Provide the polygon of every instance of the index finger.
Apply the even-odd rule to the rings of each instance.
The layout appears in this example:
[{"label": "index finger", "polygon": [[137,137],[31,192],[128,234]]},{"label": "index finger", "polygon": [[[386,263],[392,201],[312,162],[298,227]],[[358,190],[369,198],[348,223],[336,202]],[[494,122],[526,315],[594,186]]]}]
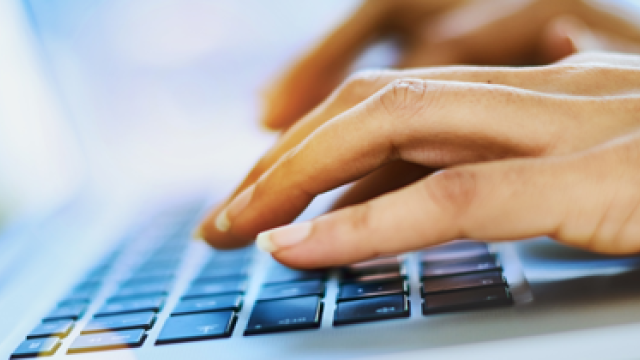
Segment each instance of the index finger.
[{"label": "index finger", "polygon": [[[387,162],[398,159],[435,167],[514,156],[542,155],[549,150],[561,124],[567,124],[566,116],[573,120],[574,111],[556,111],[554,117],[539,119],[539,108],[559,106],[555,98],[519,89],[478,84],[414,80],[403,80],[391,84],[366,101],[326,123],[279,161],[252,186],[239,195],[218,218],[218,228],[247,244],[261,231],[286,224],[294,220],[316,195],[357,179],[369,173]],[[215,235],[208,238],[215,243]]]}]

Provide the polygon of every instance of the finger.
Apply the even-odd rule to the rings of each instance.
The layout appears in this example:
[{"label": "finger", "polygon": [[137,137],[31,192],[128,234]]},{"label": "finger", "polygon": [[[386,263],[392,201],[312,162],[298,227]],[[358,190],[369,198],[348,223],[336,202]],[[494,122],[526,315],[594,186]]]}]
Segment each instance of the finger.
[{"label": "finger", "polygon": [[[485,83],[489,92],[481,97],[490,104],[494,89],[500,94],[509,94],[505,87],[486,85],[486,83],[507,84],[533,89],[543,89],[550,93],[589,94],[594,96],[600,93],[607,94],[625,93],[628,89],[615,84],[633,84],[628,81],[629,73],[610,68],[600,70],[599,80],[594,82],[588,71],[578,71],[580,66],[585,66],[584,70],[591,70],[590,65],[581,65],[571,64],[569,70],[562,66],[528,69],[450,68],[446,69],[379,73],[370,80],[365,76],[348,83],[327,102],[306,117],[303,121],[296,124],[266,155],[254,168],[234,195],[238,194],[254,183],[286,153],[297,146],[330,118],[342,113],[357,103],[373,89],[378,88],[400,74],[413,74],[427,78],[465,79],[469,81]],[[525,97],[536,103],[524,110],[530,114],[523,117],[514,102],[506,99],[484,110],[473,95],[469,99],[469,107],[480,106],[472,112],[462,115],[461,109],[467,109],[459,99],[452,99],[449,112],[453,117],[460,116],[457,121],[459,129],[465,128],[471,118],[481,119],[486,118],[487,124],[495,124],[497,120],[509,124],[522,120],[530,125],[550,121],[544,126],[551,131],[560,125],[569,126],[581,120],[580,116],[567,112],[575,107],[561,108],[555,113],[541,119],[539,115],[540,108],[535,99],[540,99],[540,94],[529,93]],[[626,129],[631,118],[624,121],[608,122],[592,126],[600,131],[595,138],[584,138],[595,135],[584,130],[559,146],[554,151],[574,151],[573,144],[591,144]],[[230,233],[218,231],[214,220],[220,217],[220,212],[214,212],[203,222],[201,232],[203,237],[216,246],[223,247],[236,246],[247,241],[241,242]],[[615,108],[615,102],[611,102],[611,107],[602,105],[594,109],[588,106],[577,111],[582,111],[605,112]],[[365,119],[369,116],[362,113],[363,106],[359,105],[360,109],[347,116]],[[457,83],[459,89],[476,88],[481,85]],[[486,134],[489,127],[482,125],[477,129],[477,134]],[[504,126],[498,126],[496,134],[505,130]],[[471,95],[464,93],[459,95],[462,100]],[[505,112],[505,118],[493,116]],[[477,112],[485,111],[484,116],[478,117]],[[484,149],[479,149],[476,155],[483,154]],[[523,90],[517,90],[517,94],[524,94]],[[346,117],[340,114],[336,119]],[[470,129],[465,134],[473,134]],[[354,139],[344,139],[348,143]],[[362,133],[358,129],[353,133]],[[383,107],[377,106],[385,112]]]},{"label": "finger", "polygon": [[253,185],[236,198],[218,218],[228,218],[230,233],[237,237],[252,238],[260,231],[290,222],[307,206],[314,196],[357,179],[391,161],[402,160],[433,167],[440,167],[467,162],[526,155],[541,155],[550,149],[560,124],[565,124],[564,116],[576,116],[565,111],[551,111],[540,120],[540,107],[551,108],[558,106],[552,98],[544,99],[535,94],[513,89],[480,85],[412,80],[394,82],[360,105],[340,115],[317,130],[299,146],[287,154]]},{"label": "finger", "polygon": [[265,114],[262,120],[263,125],[272,129],[282,129],[290,126],[329,95],[345,77],[352,64],[357,57],[367,46],[381,35],[384,30],[384,23],[389,2],[385,1],[367,1],[357,11],[306,54],[285,73],[265,94]]},{"label": "finger", "polygon": [[359,180],[341,196],[336,200],[331,209],[334,210],[364,202],[381,195],[398,189],[408,185],[430,174],[433,170],[423,166],[403,161],[394,161],[374,171],[370,174]]},{"label": "finger", "polygon": [[551,236],[569,245],[593,251],[612,254],[627,254],[640,252],[640,192],[637,186],[640,176],[636,166],[640,158],[640,142],[636,140],[621,156],[618,150],[607,150],[557,158],[506,160],[483,164],[469,165],[442,171],[410,186],[367,202],[324,215],[309,222],[296,224],[259,234],[258,246],[271,252],[278,261],[293,267],[312,268],[347,264],[383,255],[410,251],[460,238],[468,238],[489,241],[511,240],[542,236]]}]

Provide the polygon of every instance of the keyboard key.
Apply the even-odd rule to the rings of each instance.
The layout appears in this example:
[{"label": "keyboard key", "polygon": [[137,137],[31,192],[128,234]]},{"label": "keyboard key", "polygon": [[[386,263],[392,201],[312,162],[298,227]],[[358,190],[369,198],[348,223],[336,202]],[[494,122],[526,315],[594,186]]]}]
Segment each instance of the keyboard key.
[{"label": "keyboard key", "polygon": [[334,325],[342,325],[362,322],[388,319],[410,317],[409,300],[403,295],[388,295],[384,296],[342,302],[338,302],[334,317]]},{"label": "keyboard key", "polygon": [[501,271],[503,268],[494,261],[486,261],[482,262],[456,263],[438,263],[431,265],[423,264],[421,271],[421,278],[425,279],[432,277],[437,277],[455,275],[471,273],[487,271]]},{"label": "keyboard key", "polygon": [[87,308],[87,304],[83,302],[79,303],[59,306],[51,312],[45,317],[44,321],[63,319],[73,319],[75,320],[79,318],[83,315]]},{"label": "keyboard key", "polygon": [[137,297],[159,295],[163,295],[167,294],[172,287],[173,283],[169,281],[162,281],[156,282],[124,285],[111,297],[116,298],[122,298]]},{"label": "keyboard key", "polygon": [[217,311],[228,310],[233,310],[237,311],[240,310],[242,303],[242,297],[239,295],[221,295],[219,296],[214,296],[183,300],[177,305],[172,314],[173,315],[192,313]]},{"label": "keyboard key", "polygon": [[430,248],[421,252],[420,257],[421,261],[438,261],[454,259],[466,257],[481,256],[479,255],[489,254],[489,249],[485,243],[474,241],[460,240],[462,241],[455,241],[442,245]]},{"label": "keyboard key", "polygon": [[146,337],[145,331],[142,329],[137,329],[131,330],[92,334],[84,335],[79,336],[71,345],[67,353],[76,353],[102,350],[126,348],[138,347],[142,345]]},{"label": "keyboard key", "polygon": [[118,299],[110,301],[103,305],[95,316],[101,316],[125,313],[148,311],[158,312],[164,303],[164,296],[156,296],[152,297],[127,299]]},{"label": "keyboard key", "polygon": [[195,281],[208,281],[221,279],[228,278],[233,278],[238,279],[247,277],[247,268],[235,268],[206,268],[201,271]]},{"label": "keyboard key", "polygon": [[281,283],[263,286],[259,295],[258,300],[266,300],[304,296],[316,295],[324,298],[325,286],[322,281],[305,281],[303,282]]},{"label": "keyboard key", "polygon": [[376,269],[381,272],[387,272],[399,269],[403,261],[397,256],[392,256],[390,257],[383,257],[365,261],[354,264],[349,265],[345,267],[348,272],[353,274],[365,272],[366,273],[370,272],[372,269]]},{"label": "keyboard key", "polygon": [[290,269],[283,266],[277,266],[271,270],[264,283],[279,283],[286,282],[303,281],[318,280],[322,281],[326,279],[326,272],[319,270],[306,271]]},{"label": "keyboard key", "polygon": [[449,291],[504,284],[505,282],[504,278],[500,272],[492,271],[490,272],[483,272],[465,275],[452,276],[432,278],[427,279],[423,282],[422,291],[422,296],[433,293]]},{"label": "keyboard key", "polygon": [[202,283],[196,283],[191,286],[184,295],[183,298],[191,298],[215,295],[229,294],[236,293],[244,293],[246,286],[245,282],[241,281],[220,281],[222,282]]},{"label": "keyboard key", "polygon": [[54,354],[61,344],[60,340],[55,337],[51,338],[31,339],[23,341],[13,353],[10,358],[22,358],[26,357],[49,356]]},{"label": "keyboard key", "polygon": [[387,281],[399,280],[400,281],[406,279],[406,274],[403,272],[389,272],[387,273],[362,275],[353,277],[346,277],[341,278],[341,284],[352,283],[382,282]]},{"label": "keyboard key", "polygon": [[171,279],[175,276],[177,269],[164,269],[158,268],[160,269],[155,269],[145,270],[141,272],[133,272],[131,275],[130,280],[139,280],[153,278],[162,278]]},{"label": "keyboard key", "polygon": [[133,329],[137,328],[148,329],[152,326],[155,320],[155,313],[151,312],[145,312],[141,313],[118,315],[98,317],[90,320],[82,331],[83,334],[90,333],[117,330]]},{"label": "keyboard key", "polygon": [[396,294],[408,294],[408,286],[406,282],[402,280],[391,280],[393,281],[345,284],[341,286],[338,297],[338,301],[352,300],[362,298]]},{"label": "keyboard key", "polygon": [[476,309],[497,306],[503,306],[512,304],[512,300],[509,291],[505,287],[499,286],[489,287],[465,290],[430,295],[424,296],[423,309],[423,314],[427,315],[437,313]]},{"label": "keyboard key", "polygon": [[191,341],[227,337],[231,335],[236,318],[234,312],[230,311],[216,312],[186,315],[174,316],[169,317],[165,323],[156,343],[161,344],[187,341]]},{"label": "keyboard key", "polygon": [[356,271],[351,271],[347,269],[343,269],[341,274],[341,278],[342,282],[351,282],[358,281],[358,279],[369,278],[376,276],[393,277],[399,278],[406,277],[406,273],[399,264],[394,267],[370,268],[366,268],[360,269]]},{"label": "keyboard key", "polygon": [[256,302],[252,312],[246,329],[243,335],[251,335],[271,332],[318,328],[321,322],[322,304],[319,297],[315,296],[304,297],[276,300],[260,301]]},{"label": "keyboard key", "polygon": [[163,276],[149,276],[145,275],[137,275],[130,277],[121,283],[121,287],[135,287],[141,284],[154,283],[172,284],[174,278],[174,274]]},{"label": "keyboard key", "polygon": [[75,323],[73,320],[55,320],[57,321],[44,322],[35,327],[27,336],[27,338],[52,337],[56,337],[63,338],[67,336],[73,328]]}]

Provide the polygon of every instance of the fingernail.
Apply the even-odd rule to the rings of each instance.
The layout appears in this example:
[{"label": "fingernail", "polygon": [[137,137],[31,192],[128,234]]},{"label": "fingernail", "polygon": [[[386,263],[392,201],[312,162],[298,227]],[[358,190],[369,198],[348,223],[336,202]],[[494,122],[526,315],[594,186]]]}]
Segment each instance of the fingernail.
[{"label": "fingernail", "polygon": [[227,232],[231,226],[232,221],[246,208],[250,201],[252,197],[255,187],[254,185],[253,185],[246,189],[231,202],[226,208],[221,211],[215,220],[215,225],[217,229],[221,232]]},{"label": "fingernail", "polygon": [[203,227],[199,226],[192,232],[192,237],[191,235],[192,240],[197,241],[203,241],[204,239],[204,237],[202,233],[202,228]]},{"label": "fingernail", "polygon": [[271,253],[283,248],[290,247],[301,242],[307,238],[308,238],[311,232],[312,224],[309,222],[303,222],[278,228],[260,233],[256,239],[256,243],[259,249],[266,252]]}]

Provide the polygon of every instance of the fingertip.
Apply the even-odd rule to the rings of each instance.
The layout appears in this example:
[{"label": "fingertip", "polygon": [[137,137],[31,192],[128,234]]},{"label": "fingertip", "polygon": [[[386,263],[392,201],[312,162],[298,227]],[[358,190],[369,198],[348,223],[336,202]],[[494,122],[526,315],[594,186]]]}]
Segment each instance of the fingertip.
[{"label": "fingertip", "polygon": [[233,249],[249,245],[253,239],[240,238],[229,232],[229,227],[227,227],[225,231],[220,231],[227,226],[231,226],[227,219],[225,224],[226,210],[222,209],[213,212],[202,222],[194,232],[194,238],[196,238],[204,241],[216,249]]}]

